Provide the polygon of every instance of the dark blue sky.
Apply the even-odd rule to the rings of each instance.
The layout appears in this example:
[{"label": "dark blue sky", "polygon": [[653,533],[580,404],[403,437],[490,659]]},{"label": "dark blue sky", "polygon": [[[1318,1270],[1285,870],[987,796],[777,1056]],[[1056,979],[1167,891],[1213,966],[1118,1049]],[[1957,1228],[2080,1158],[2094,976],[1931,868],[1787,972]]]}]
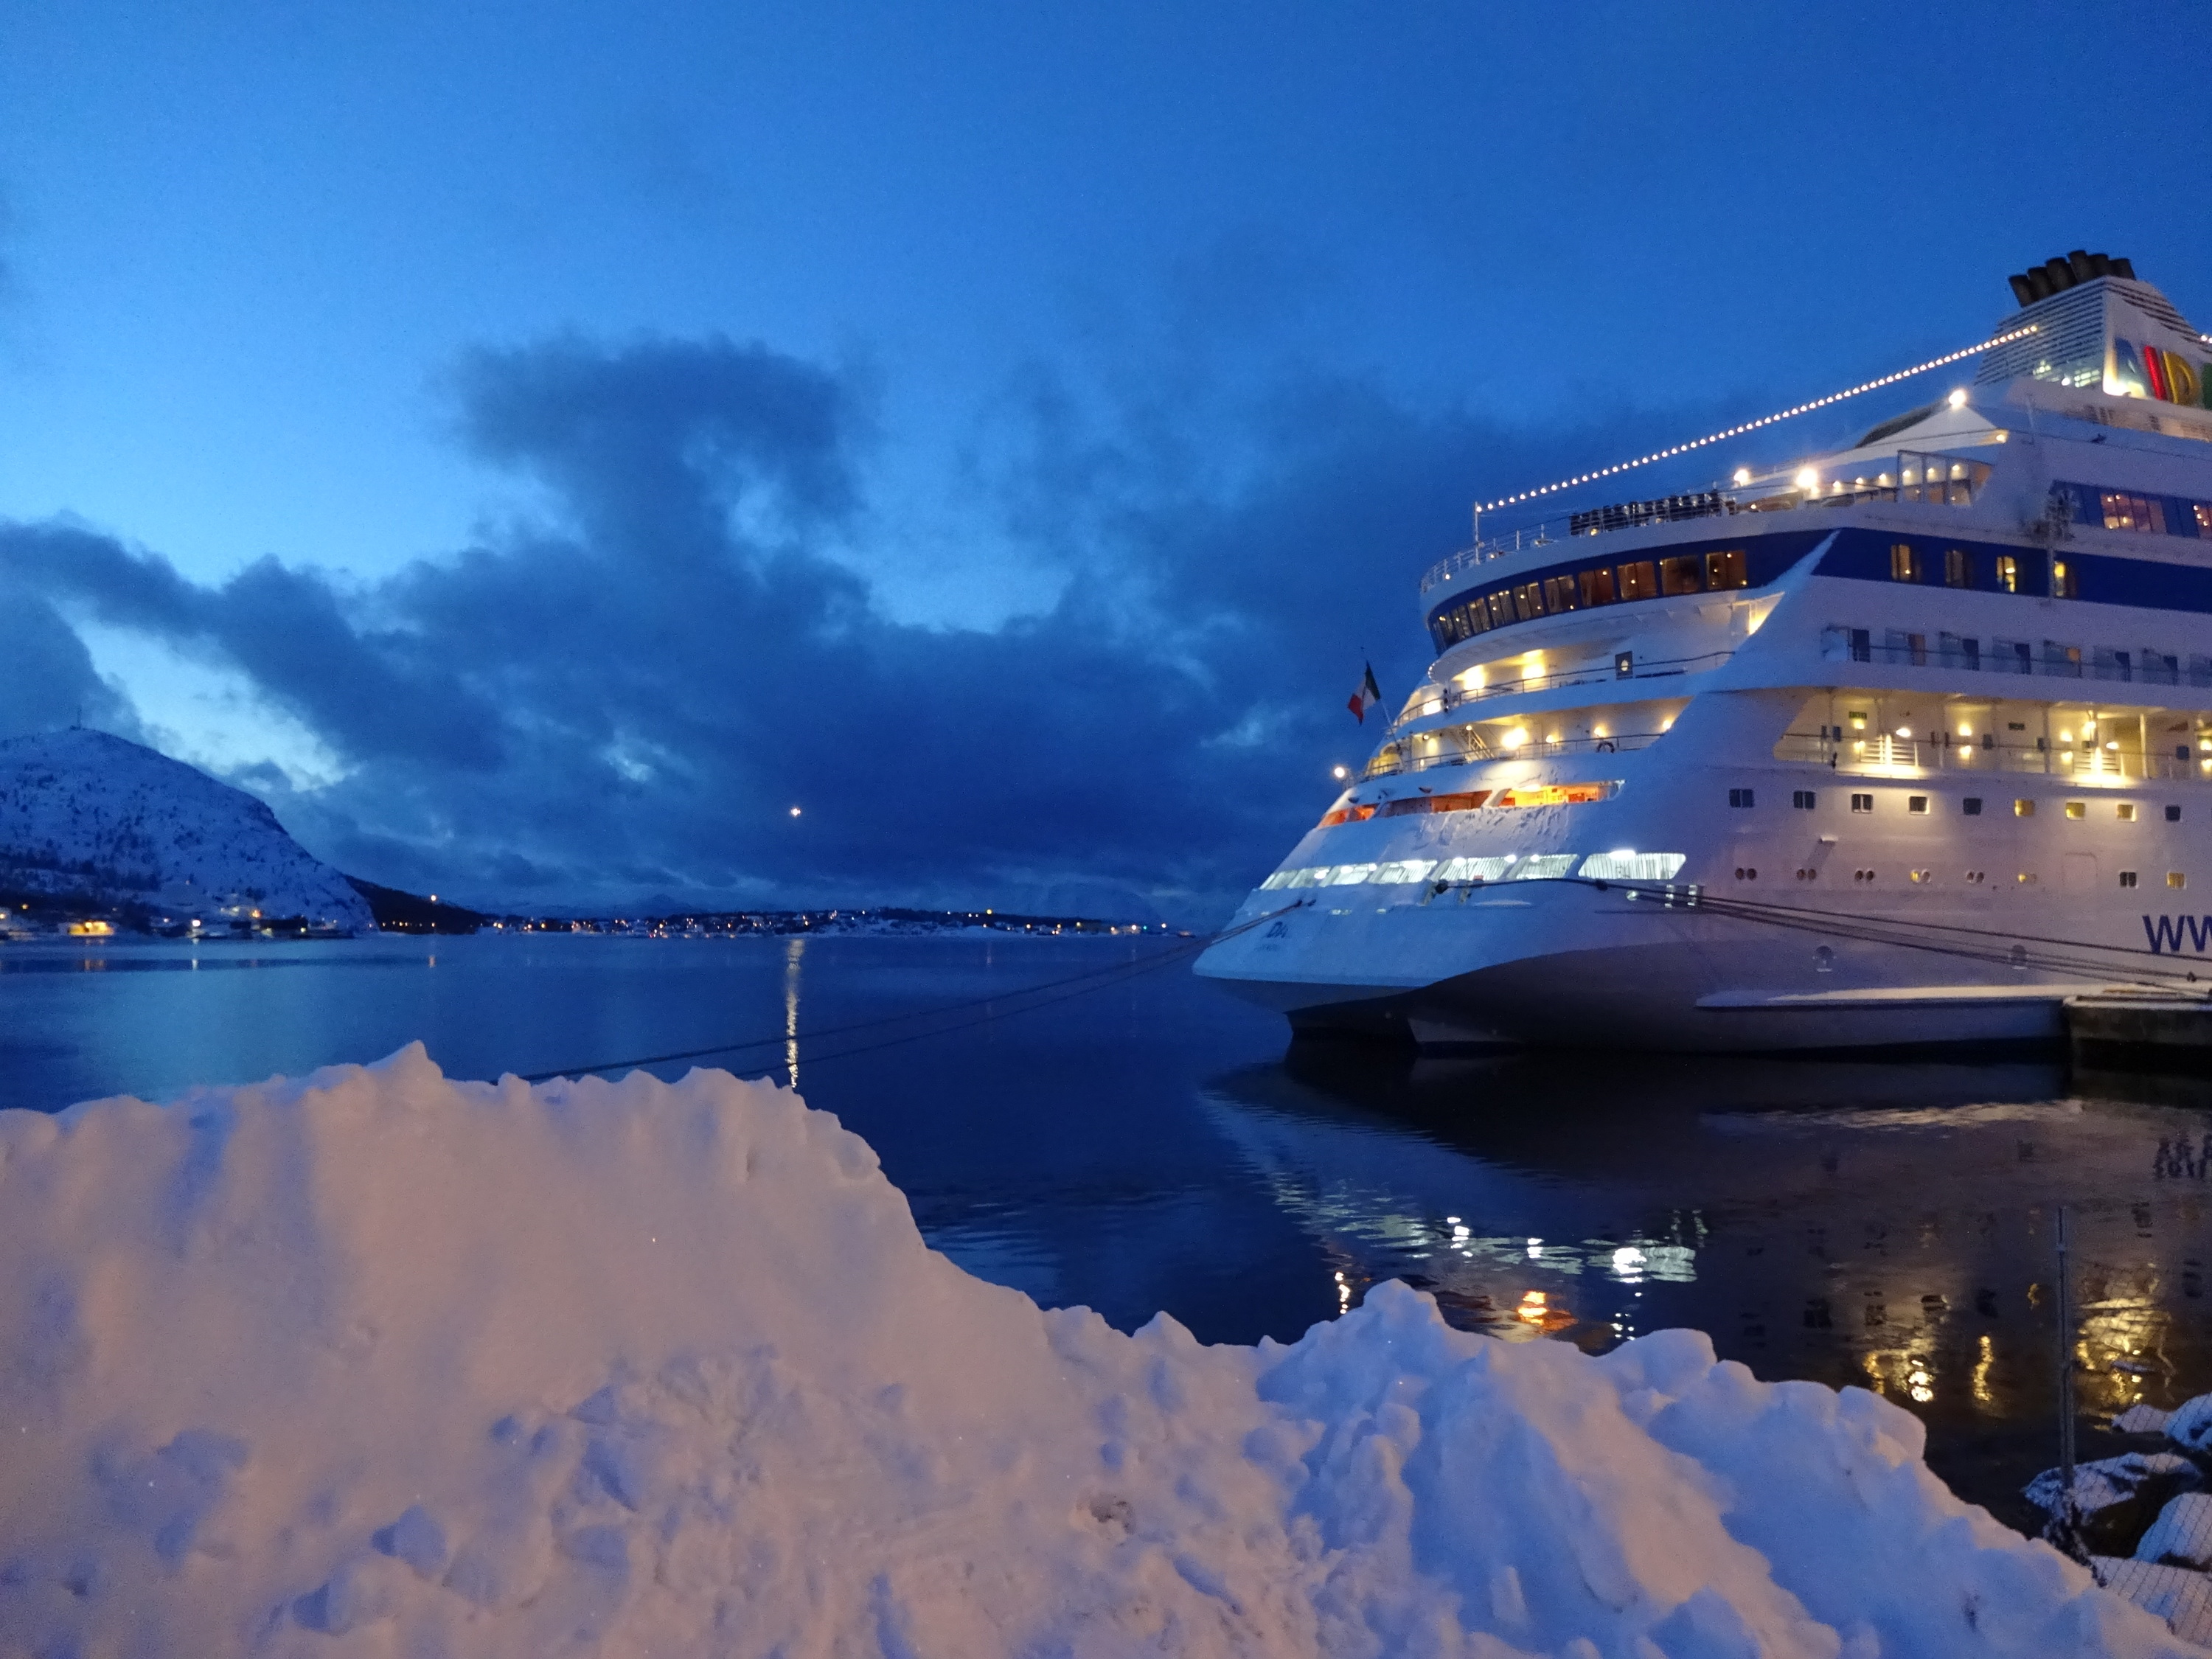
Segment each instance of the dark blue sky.
[{"label": "dark blue sky", "polygon": [[[0,569],[15,642],[0,677],[0,732],[87,716],[247,783],[319,854],[373,878],[525,902],[679,891],[729,901],[1150,902],[1195,915],[1263,872],[1330,793],[1326,769],[1364,748],[1341,704],[1370,653],[1394,700],[1424,662],[1413,580],[1463,538],[1468,502],[1684,437],[1969,343],[2011,307],[2006,273],[2077,245],[2125,254],[2201,323],[2212,313],[2211,137],[2189,90],[2212,45],[2212,11],[2170,5],[890,7],[572,7],[46,5],[12,18],[0,70]],[[1639,492],[1818,447],[1918,398],[1915,386],[1611,492]]]}]

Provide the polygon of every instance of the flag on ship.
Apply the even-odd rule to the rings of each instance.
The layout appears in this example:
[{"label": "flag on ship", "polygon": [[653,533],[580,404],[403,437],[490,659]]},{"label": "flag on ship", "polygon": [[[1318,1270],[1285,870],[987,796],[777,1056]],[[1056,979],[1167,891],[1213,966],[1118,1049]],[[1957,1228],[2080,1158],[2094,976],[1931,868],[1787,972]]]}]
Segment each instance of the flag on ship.
[{"label": "flag on ship", "polygon": [[1381,702],[1381,693],[1371,668],[1371,664],[1367,664],[1361,684],[1348,701],[1348,708],[1363,725],[1367,711]]}]

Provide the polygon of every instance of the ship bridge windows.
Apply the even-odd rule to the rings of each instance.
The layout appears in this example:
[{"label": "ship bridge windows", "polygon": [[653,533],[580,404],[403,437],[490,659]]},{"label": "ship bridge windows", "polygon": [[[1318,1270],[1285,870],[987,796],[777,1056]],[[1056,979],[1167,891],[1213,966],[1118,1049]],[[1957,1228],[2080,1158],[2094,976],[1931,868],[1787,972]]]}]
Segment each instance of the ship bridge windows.
[{"label": "ship bridge windows", "polygon": [[1467,596],[1431,612],[1429,624],[1439,653],[1461,641],[1504,626],[1576,611],[1651,599],[1741,590],[1771,581],[1808,550],[1813,538],[1800,536],[1769,538],[1771,546],[1692,549],[1658,557],[1595,562],[1538,573]]}]

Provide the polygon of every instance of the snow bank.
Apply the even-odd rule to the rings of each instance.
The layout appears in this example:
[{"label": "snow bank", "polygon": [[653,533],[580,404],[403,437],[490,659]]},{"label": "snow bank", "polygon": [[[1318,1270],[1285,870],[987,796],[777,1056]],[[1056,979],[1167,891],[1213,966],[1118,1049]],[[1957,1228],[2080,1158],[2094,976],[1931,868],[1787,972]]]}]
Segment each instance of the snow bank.
[{"label": "snow bank", "polygon": [[0,1651],[501,1655],[1384,1654],[1655,1659],[2179,1654],[2163,1625],[1948,1494],[1923,1465],[1917,1420],[1863,1391],[1759,1382],[1691,1332],[1659,1333],[1595,1360],[1563,1344],[1505,1345],[1448,1328],[1427,1299],[1394,1285],[1291,1346],[1205,1347],[1164,1316],[1133,1337],[975,1279],[927,1249],[866,1146],[787,1092],[702,1071],[679,1082],[450,1084],[416,1047],[381,1064],[153,1105],[117,1099],[0,1124]]}]

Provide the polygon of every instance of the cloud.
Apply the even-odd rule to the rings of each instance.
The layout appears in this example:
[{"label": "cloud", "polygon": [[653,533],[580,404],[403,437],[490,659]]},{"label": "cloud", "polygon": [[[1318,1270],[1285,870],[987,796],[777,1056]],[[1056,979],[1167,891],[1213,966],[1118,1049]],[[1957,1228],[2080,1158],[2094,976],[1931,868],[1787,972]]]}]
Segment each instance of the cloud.
[{"label": "cloud", "polygon": [[[990,629],[921,628],[888,618],[866,579],[924,543],[872,516],[863,481],[874,436],[868,399],[850,377],[753,343],[653,339],[613,347],[569,336],[468,357],[452,375],[458,438],[486,463],[533,479],[546,510],[371,585],[265,557],[217,586],[191,583],[157,555],[70,523],[0,526],[0,572],[33,598],[51,648],[68,655],[53,607],[221,656],[326,744],[346,768],[340,782],[292,793],[250,778],[314,850],[363,876],[486,898],[617,902],[664,890],[738,903],[905,902],[1016,905],[1055,893],[1193,915],[1219,908],[1268,869],[1332,793],[1325,769],[1371,743],[1342,709],[1367,647],[1395,690],[1425,662],[1411,582],[1420,560],[1458,544],[1469,472],[1520,462],[1515,444],[1462,412],[1418,413],[1356,380],[1277,380],[1206,409],[1188,396],[1107,395],[1037,373],[1000,413],[1000,440],[975,476],[1004,521],[1011,557],[1052,562],[1066,580],[1053,607]],[[52,717],[21,692],[0,713],[15,726]],[[82,650],[56,685],[86,686]]]},{"label": "cloud", "polygon": [[0,574],[0,614],[7,617],[7,647],[0,652],[0,732],[10,733],[56,729],[82,721],[136,739],[143,736],[136,714],[123,695],[100,676],[83,642],[64,617],[40,592]]}]

